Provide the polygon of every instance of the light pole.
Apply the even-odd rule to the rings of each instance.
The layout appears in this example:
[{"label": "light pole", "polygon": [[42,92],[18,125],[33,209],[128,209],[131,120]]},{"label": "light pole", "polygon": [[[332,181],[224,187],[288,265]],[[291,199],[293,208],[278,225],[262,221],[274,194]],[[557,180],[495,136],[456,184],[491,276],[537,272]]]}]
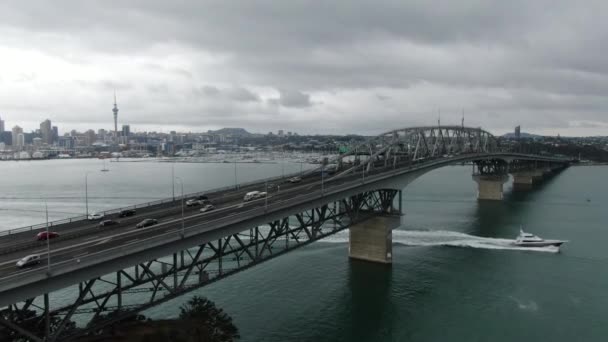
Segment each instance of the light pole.
[{"label": "light pole", "polygon": [[181,231],[182,239],[185,235],[185,231],[184,214],[184,196],[183,185],[183,181],[181,177],[175,177],[173,178],[179,180],[179,182],[181,186],[181,205],[182,223],[181,227],[182,233]]},{"label": "light pole", "polygon": [[365,166],[363,166],[362,171],[362,183],[365,183]]},{"label": "light pole", "polygon": [[173,160],[171,164],[172,168],[172,196],[174,202],[175,200],[175,184],[174,167],[174,162]]},{"label": "light pole", "polygon": [[238,189],[237,174],[237,162],[235,157],[234,164],[234,173],[235,185],[235,189]]},{"label": "light pole", "polygon": [[285,152],[283,148],[282,153],[281,165],[282,167],[282,178],[286,177],[285,176],[284,161],[285,163]]},{"label": "light pole", "polygon": [[48,210],[48,205],[45,199],[46,224],[46,231],[47,251],[47,273],[50,273],[51,262],[50,255],[50,242],[49,229]]},{"label": "light pole", "polygon": [[88,203],[88,174],[91,173],[92,173],[92,171],[88,171],[86,172],[85,173],[85,199],[86,215],[85,215],[87,220],[89,218]]},{"label": "light pole", "polygon": [[265,212],[267,211],[268,199],[268,183],[266,180],[265,185],[265,190],[266,194],[265,199]]},{"label": "light pole", "polygon": [[322,164],[321,171],[322,180],[321,185],[322,195],[324,195],[324,170],[325,164]]}]

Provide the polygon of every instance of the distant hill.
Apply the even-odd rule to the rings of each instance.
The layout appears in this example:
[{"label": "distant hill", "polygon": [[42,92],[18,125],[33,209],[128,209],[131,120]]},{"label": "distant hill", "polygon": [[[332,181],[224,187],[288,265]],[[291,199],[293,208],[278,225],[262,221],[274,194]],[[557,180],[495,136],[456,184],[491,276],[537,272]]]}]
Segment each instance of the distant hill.
[{"label": "distant hill", "polygon": [[216,131],[209,130],[208,133],[218,134],[222,134],[236,136],[251,136],[252,134],[242,128],[221,128],[223,129],[215,130]]},{"label": "distant hill", "polygon": [[[520,135],[521,138],[538,138],[542,137],[541,135],[529,134],[530,133],[521,132]],[[513,132],[502,135],[502,137],[507,138],[515,138],[515,134]]]}]

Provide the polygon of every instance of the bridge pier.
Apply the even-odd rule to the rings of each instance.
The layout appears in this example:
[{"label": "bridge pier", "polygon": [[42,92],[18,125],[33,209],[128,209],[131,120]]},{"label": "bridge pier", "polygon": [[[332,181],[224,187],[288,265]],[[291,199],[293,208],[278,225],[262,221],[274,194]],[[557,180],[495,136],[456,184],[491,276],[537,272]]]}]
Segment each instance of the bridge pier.
[{"label": "bridge pier", "polygon": [[501,174],[499,175],[473,175],[473,180],[478,183],[478,200],[503,200],[503,184],[508,181],[508,176],[505,174]]},{"label": "bridge pier", "polygon": [[400,215],[378,215],[364,221],[351,226],[349,236],[349,257],[353,259],[357,259],[374,262],[388,264],[392,263],[392,230],[396,228],[400,225]]}]

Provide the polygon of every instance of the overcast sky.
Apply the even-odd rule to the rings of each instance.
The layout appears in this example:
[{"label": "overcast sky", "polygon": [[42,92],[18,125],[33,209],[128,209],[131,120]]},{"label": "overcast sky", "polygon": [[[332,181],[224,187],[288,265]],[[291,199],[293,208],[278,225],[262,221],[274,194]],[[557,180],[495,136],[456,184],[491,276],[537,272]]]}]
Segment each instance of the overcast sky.
[{"label": "overcast sky", "polygon": [[605,51],[608,46],[608,1],[530,0],[488,1],[317,1],[181,1],[153,0],[131,1],[42,1],[4,0],[0,12],[0,115],[9,130],[17,123],[28,131],[39,127],[39,122],[48,118],[63,131],[112,127],[112,108],[114,88],[118,96],[119,124],[130,123],[132,131],[155,130],[200,131],[225,127],[242,127],[254,133],[280,129],[301,133],[374,134],[398,127],[436,124],[440,110],[442,124],[459,123],[464,110],[465,125],[481,126],[499,135],[521,124],[522,131],[554,135],[608,135],[608,60]]}]

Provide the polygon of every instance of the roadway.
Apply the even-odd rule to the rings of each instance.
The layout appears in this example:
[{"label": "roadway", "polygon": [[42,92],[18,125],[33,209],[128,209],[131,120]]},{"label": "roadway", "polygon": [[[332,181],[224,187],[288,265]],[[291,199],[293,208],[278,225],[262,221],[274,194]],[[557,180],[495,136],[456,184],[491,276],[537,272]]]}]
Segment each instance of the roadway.
[{"label": "roadway", "polygon": [[[119,246],[126,248],[148,236],[161,234],[173,231],[179,234],[182,227],[182,207],[180,198],[169,205],[162,205],[150,210],[138,210],[134,216],[119,218],[117,213],[103,218],[118,220],[119,224],[99,228],[99,221],[80,221],[79,224],[71,223],[55,226],[49,231],[58,232],[60,236],[50,240],[51,256],[51,265],[62,261],[74,259],[109,248]],[[216,209],[200,214],[201,205],[186,207],[185,202],[190,197],[184,196],[184,218],[183,224],[187,227],[193,224],[203,224],[236,215],[243,211],[247,211],[257,208],[263,209],[265,205],[294,197],[294,192],[309,192],[321,189],[321,178],[319,173],[302,177],[302,182],[291,183],[287,181],[268,183],[268,197],[247,202],[243,202],[244,195],[251,190],[266,191],[265,184],[261,183],[241,188],[237,191],[229,190],[206,194]],[[26,272],[34,268],[45,268],[47,263],[46,241],[35,241],[37,233],[45,229],[39,229],[6,236],[0,238],[0,277]],[[25,256],[31,254],[39,254],[42,262],[38,265],[21,269],[16,268],[15,263]],[[156,225],[137,229],[136,224],[147,218],[155,218],[160,222]]]},{"label": "roadway", "polygon": [[[246,202],[242,200],[245,193],[254,190],[265,191],[264,181],[241,188],[208,193],[209,200],[215,205],[216,209],[206,213],[199,213],[200,206],[185,207],[184,218],[182,223],[181,200],[139,210],[134,217],[118,218],[114,214],[105,217],[121,221],[117,226],[99,227],[97,222],[81,221],[53,227],[52,231],[60,232],[61,236],[50,241],[51,249],[51,265],[72,260],[78,263],[82,257],[106,250],[119,247],[123,250],[128,250],[132,245],[144,243],[151,238],[174,232],[179,236],[183,223],[187,229],[192,226],[203,227],[197,231],[201,233],[224,227],[241,214],[251,215],[252,210],[264,210],[267,201],[268,205],[275,203],[291,203],[298,204],[307,195],[317,192],[324,186],[326,191],[338,190],[343,191],[360,186],[362,178],[361,172],[352,173],[336,180],[325,181],[322,186],[319,172],[305,175],[299,183],[291,184],[284,179],[280,181],[274,180],[268,190],[269,198]],[[0,237],[0,278],[10,278],[32,270],[45,269],[47,257],[45,241],[38,242],[34,240],[38,230]],[[479,157],[474,155],[462,155],[451,158],[441,158],[422,162],[417,164],[403,163],[396,167],[376,168],[365,174],[365,179],[371,183],[375,178],[390,177],[416,171],[426,171],[453,163],[469,161]],[[16,268],[15,263],[23,257],[31,254],[40,254],[42,261],[39,265],[23,269]],[[145,218],[155,218],[160,222],[156,225],[139,229],[134,226]]]}]

